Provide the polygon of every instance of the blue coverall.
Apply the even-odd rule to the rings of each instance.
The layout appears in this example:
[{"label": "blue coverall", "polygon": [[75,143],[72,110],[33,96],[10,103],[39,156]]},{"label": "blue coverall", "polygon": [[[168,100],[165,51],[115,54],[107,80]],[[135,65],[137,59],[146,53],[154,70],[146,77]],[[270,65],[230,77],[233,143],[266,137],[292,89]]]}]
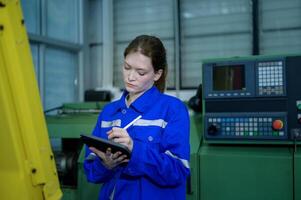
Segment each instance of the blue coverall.
[{"label": "blue coverall", "polygon": [[[113,192],[113,199],[120,200],[162,200],[181,200],[185,199],[186,193],[186,179],[190,172],[189,163],[190,152],[189,137],[189,115],[186,107],[183,102],[176,98],[159,92],[159,90],[154,86],[139,97],[127,108],[126,97],[129,94],[125,91],[120,99],[106,105],[100,114],[95,128],[92,134],[102,138],[108,138],[106,132],[112,129],[113,126],[122,128],[138,116],[142,114],[142,118],[137,121],[127,130],[133,141],[133,148],[129,162],[125,165],[119,165],[111,171],[103,166],[99,157],[97,157],[93,160],[85,160],[84,167],[87,178],[89,182],[98,183],[104,183],[99,194],[99,199],[104,200],[110,199]],[[91,152],[87,147],[86,152],[86,158]]]}]

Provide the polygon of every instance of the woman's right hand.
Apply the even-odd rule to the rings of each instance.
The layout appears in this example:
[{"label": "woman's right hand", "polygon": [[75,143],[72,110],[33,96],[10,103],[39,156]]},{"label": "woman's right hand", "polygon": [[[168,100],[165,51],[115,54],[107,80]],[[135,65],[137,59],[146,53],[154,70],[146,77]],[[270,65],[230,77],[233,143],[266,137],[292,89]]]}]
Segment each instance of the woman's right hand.
[{"label": "woman's right hand", "polygon": [[108,148],[105,153],[93,147],[88,148],[93,152],[99,157],[101,158],[102,163],[106,168],[111,170],[117,166],[122,163],[128,162],[129,160],[126,155],[122,155],[122,153],[121,152],[117,152],[113,154],[112,155],[111,150],[112,149]]}]

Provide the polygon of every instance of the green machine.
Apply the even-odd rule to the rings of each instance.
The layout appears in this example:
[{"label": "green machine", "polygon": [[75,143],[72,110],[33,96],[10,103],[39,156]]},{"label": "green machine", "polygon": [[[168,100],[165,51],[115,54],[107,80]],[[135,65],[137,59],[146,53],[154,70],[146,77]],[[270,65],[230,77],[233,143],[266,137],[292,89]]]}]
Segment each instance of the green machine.
[{"label": "green machine", "polygon": [[190,170],[191,174],[187,181],[186,198],[188,200],[195,200],[199,199],[200,192],[199,188],[200,184],[199,185],[200,169],[200,158],[198,153],[201,146],[202,142],[203,135],[201,134],[202,132],[202,113],[196,112],[192,112],[194,111],[190,110]]},{"label": "green machine", "polygon": [[99,112],[107,102],[89,102],[85,103],[75,103],[63,104],[63,106],[57,109],[57,114],[53,115],[46,115],[46,119],[49,135],[54,153],[57,168],[59,175],[60,183],[63,194],[62,200],[97,199],[100,187],[99,185],[88,183],[85,176],[83,167],[84,157],[84,146],[80,140],[80,134],[90,134],[95,126]]},{"label": "green machine", "polygon": [[203,64],[203,103],[204,107],[203,118],[203,131],[204,141],[201,145],[198,152],[199,160],[199,189],[197,199],[204,200],[284,200],[301,200],[301,141],[301,81],[300,77],[301,71],[301,55],[289,55],[287,56],[257,56],[237,58],[206,60]]}]

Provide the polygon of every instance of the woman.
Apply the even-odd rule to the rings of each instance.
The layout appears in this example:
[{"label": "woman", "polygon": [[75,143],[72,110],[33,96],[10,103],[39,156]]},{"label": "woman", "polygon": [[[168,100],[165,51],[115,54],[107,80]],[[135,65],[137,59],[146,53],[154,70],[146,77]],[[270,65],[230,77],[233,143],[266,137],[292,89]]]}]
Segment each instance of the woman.
[{"label": "woman", "polygon": [[[111,140],[124,145],[131,151],[131,157],[129,158],[119,152],[112,154],[109,148],[106,152],[102,152],[92,147],[87,149],[86,156],[88,158],[94,153],[98,156],[95,159],[86,159],[84,165],[85,171],[88,181],[95,183],[104,183],[100,191],[99,199],[103,200],[108,199],[144,200],[149,199],[185,199],[186,179],[190,171],[189,166],[189,158],[190,154],[189,141],[189,118],[187,110],[184,104],[179,100],[174,97],[163,94],[165,87],[165,82],[167,71],[166,51],[161,41],[157,37],[145,35],[142,35],[135,38],[128,46],[125,50],[124,55],[123,76],[125,87],[125,91],[120,99],[105,106],[99,116],[93,135]],[[122,128],[141,115],[140,119],[127,129]]]}]

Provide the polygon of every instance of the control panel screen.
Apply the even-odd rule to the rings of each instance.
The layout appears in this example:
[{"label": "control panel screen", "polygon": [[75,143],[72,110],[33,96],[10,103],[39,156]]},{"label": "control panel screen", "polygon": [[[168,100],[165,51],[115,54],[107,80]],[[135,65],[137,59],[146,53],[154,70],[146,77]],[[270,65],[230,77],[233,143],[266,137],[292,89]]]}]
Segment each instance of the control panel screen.
[{"label": "control panel screen", "polygon": [[245,66],[243,65],[234,65],[232,66],[214,66],[213,69],[213,90],[216,91],[225,91],[242,90],[246,90],[245,73]]}]

